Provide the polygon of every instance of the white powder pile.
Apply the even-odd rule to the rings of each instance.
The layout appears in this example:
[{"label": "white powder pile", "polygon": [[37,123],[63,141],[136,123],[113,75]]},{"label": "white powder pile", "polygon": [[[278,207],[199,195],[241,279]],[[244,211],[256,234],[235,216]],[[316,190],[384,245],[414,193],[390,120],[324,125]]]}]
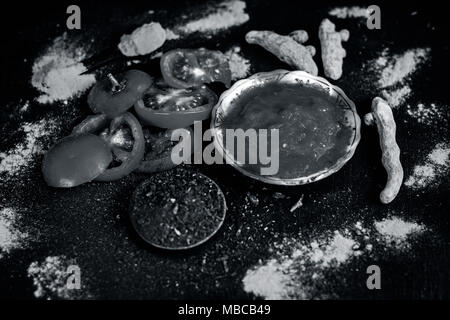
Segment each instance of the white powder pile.
[{"label": "white powder pile", "polygon": [[20,107],[19,110],[18,108],[19,113],[25,113],[29,110],[30,106],[30,102],[29,101],[25,101]]},{"label": "white powder pile", "polygon": [[397,107],[403,104],[412,92],[409,83],[410,78],[425,62],[429,60],[430,52],[430,48],[417,48],[415,49],[411,49],[401,54],[390,56],[388,50],[384,50],[380,57],[369,63],[370,68],[376,73],[377,81],[376,85],[379,90],[381,95],[386,99],[391,107]]},{"label": "white powder pile", "polygon": [[72,289],[67,287],[67,283],[69,275],[68,268],[71,263],[71,261],[64,256],[49,256],[42,262],[37,262],[39,261],[32,262],[28,268],[28,277],[32,279],[35,287],[34,296],[40,299],[74,299],[82,297],[83,279],[80,279],[82,285],[81,289]]},{"label": "white powder pile", "polygon": [[369,17],[369,13],[367,9],[367,8],[360,7],[356,6],[351,6],[353,7],[338,7],[331,10],[330,10],[328,14],[335,17],[340,19],[353,18],[367,18]]},{"label": "white powder pile", "polygon": [[84,75],[79,75],[87,69],[80,61],[85,58],[85,51],[81,48],[77,48],[67,44],[67,36],[64,34],[63,36],[56,38],[51,46],[47,49],[46,53],[37,59],[32,68],[33,73],[31,81],[32,85],[42,93],[36,100],[40,103],[52,103],[58,101],[70,99],[77,96],[86,90],[96,81],[94,75],[90,74]]},{"label": "white powder pile", "polygon": [[181,32],[181,34],[189,34],[197,32],[213,34],[226,29],[243,24],[249,20],[249,15],[245,12],[246,6],[245,2],[237,0],[223,1],[219,6],[215,8],[206,15],[196,20],[190,21],[183,25],[174,28],[173,32],[169,34],[170,38],[177,38]]},{"label": "white powder pile", "polygon": [[450,146],[445,143],[438,143],[433,149],[427,157],[426,161],[422,164],[414,167],[412,175],[406,180],[404,184],[408,187],[415,190],[419,190],[429,186],[433,186],[439,183],[440,179],[447,176],[450,166],[449,156],[450,154]]},{"label": "white powder pile", "polygon": [[428,105],[424,105],[423,103],[419,103],[416,107],[408,105],[407,108],[407,113],[411,118],[416,119],[418,123],[428,125],[432,125],[436,124],[441,121],[447,122],[446,111],[447,113],[448,107],[446,106],[442,106],[432,103]]},{"label": "white powder pile", "polygon": [[382,89],[399,83],[403,81],[407,77],[411,75],[416,70],[419,65],[425,61],[429,54],[430,49],[418,48],[420,49],[415,49],[409,50],[404,53],[400,55],[394,55],[390,60],[382,71],[381,76],[379,80],[379,85]]},{"label": "white powder pile", "polygon": [[251,65],[249,60],[245,58],[240,54],[241,48],[237,46],[234,46],[225,53],[228,59],[232,77],[232,80],[237,80],[245,78],[249,75],[250,71]]},{"label": "white powder pile", "polygon": [[404,85],[404,86],[397,89],[388,89],[382,90],[381,94],[383,98],[385,98],[388,103],[391,107],[397,107],[403,104],[406,100],[411,94],[412,92],[411,88],[407,85]]},{"label": "white powder pile", "polygon": [[308,244],[303,246],[297,239],[286,239],[281,243],[274,244],[274,248],[282,252],[287,248],[292,248],[288,254],[282,254],[275,258],[270,259],[265,263],[261,263],[254,268],[248,270],[242,281],[244,290],[257,296],[266,299],[309,299],[316,296],[313,282],[322,277],[325,270],[338,266],[346,262],[353,257],[361,254],[360,245],[357,241],[351,238],[347,230],[342,233],[336,230],[332,237],[327,239],[315,240]]},{"label": "white powder pile", "polygon": [[[331,291],[323,292],[322,284],[327,282],[327,271],[336,269],[351,262],[355,258],[362,255],[374,255],[374,246],[382,247],[381,253],[386,251],[382,249],[387,247],[396,251],[403,251],[410,248],[408,238],[412,234],[416,234],[426,231],[425,226],[412,222],[407,222],[397,217],[391,217],[379,221],[375,221],[372,228],[365,228],[362,222],[358,221],[351,228],[340,231],[335,231],[332,236],[320,236],[316,239],[306,244],[300,238],[286,238],[281,242],[274,243],[270,251],[273,256],[265,262],[260,261],[255,267],[248,269],[242,281],[243,288],[246,292],[265,299],[325,299],[336,298]],[[374,238],[371,230],[375,230],[377,234]],[[338,270],[334,271],[339,274]]]},{"label": "white powder pile", "polygon": [[55,121],[43,119],[42,120],[32,123],[27,122],[23,124],[19,130],[23,132],[25,135],[22,142],[18,143],[15,147],[5,152],[0,152],[0,175],[5,175],[9,177],[15,177],[24,169],[28,167],[30,163],[35,157],[35,156],[43,153],[43,147],[41,141],[41,139],[53,133],[57,127]]},{"label": "white powder pile", "polygon": [[12,208],[4,208],[0,210],[0,260],[5,253],[8,254],[14,250],[24,248],[26,241],[28,237],[28,234],[19,230],[16,225],[17,218],[19,213]]},{"label": "white powder pile", "polygon": [[403,245],[408,236],[414,233],[418,233],[424,231],[424,226],[413,222],[408,222],[401,219],[397,217],[391,217],[378,222],[374,222],[375,229],[383,236],[386,241],[395,243],[395,245],[399,247]]},{"label": "white powder pile", "polygon": [[243,286],[245,291],[268,300],[283,300],[288,299],[292,294],[290,287],[290,283],[292,283],[292,276],[286,270],[286,266],[281,265],[277,260],[271,259],[265,264],[254,269],[248,270],[246,275],[243,280]]},{"label": "white powder pile", "polygon": [[323,267],[328,267],[331,263],[335,262],[338,264],[345,262],[350,256],[354,254],[353,248],[354,248],[356,244],[355,240],[344,236],[336,231],[335,235],[330,243],[321,248],[317,242],[313,242],[311,245],[312,250],[311,255],[311,261],[317,263],[321,263]]}]

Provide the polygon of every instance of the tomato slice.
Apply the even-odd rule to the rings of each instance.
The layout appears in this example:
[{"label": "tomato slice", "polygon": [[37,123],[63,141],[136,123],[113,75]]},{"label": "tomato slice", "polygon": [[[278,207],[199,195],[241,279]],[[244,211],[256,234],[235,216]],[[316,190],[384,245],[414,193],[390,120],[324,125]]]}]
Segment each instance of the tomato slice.
[{"label": "tomato slice", "polygon": [[[144,156],[145,148],[145,142],[141,125],[137,119],[130,113],[127,112],[115,118],[111,121],[110,128],[110,132],[114,138],[114,132],[123,124],[129,126],[131,133],[134,139],[134,143],[132,146],[132,150],[122,159],[121,164],[117,167],[109,168],[95,179],[97,181],[114,181],[120,179],[135,170],[139,165]],[[120,148],[119,144],[116,148]]]},{"label": "tomato slice", "polygon": [[172,50],[164,54],[161,59],[160,64],[162,74],[166,82],[171,86],[175,88],[183,88],[198,87],[205,83],[218,82],[222,82],[229,88],[231,81],[231,73],[228,61],[225,55],[219,51],[214,51],[203,48],[197,49],[178,49]]},{"label": "tomato slice", "polygon": [[[120,162],[119,166],[108,168],[94,179],[100,181],[112,181],[117,180],[127,175],[137,168],[144,156],[145,148],[145,141],[141,125],[137,119],[130,112],[125,112],[111,121],[109,127],[105,130],[101,131],[107,125],[109,120],[102,114],[88,117],[73,129],[72,134],[74,136],[90,133],[96,133],[100,131],[100,136],[113,153],[116,159]],[[122,126],[128,127],[122,130]]]},{"label": "tomato slice", "polygon": [[196,121],[201,121],[210,117],[211,110],[217,101],[217,95],[205,86],[194,88],[176,89],[169,87],[164,81],[159,81],[152,87],[147,90],[142,99],[135,104],[135,109],[136,113],[142,122],[149,125],[165,128],[173,129],[186,127],[191,125]]},{"label": "tomato slice", "polygon": [[214,92],[209,89],[205,86],[203,86],[196,88],[190,88],[180,89],[172,88],[162,81],[160,81],[146,91],[142,99],[146,107],[155,111],[184,111],[206,106],[217,101],[217,97]]},{"label": "tomato slice", "polygon": [[88,104],[93,112],[99,114],[104,114],[110,118],[118,116],[129,109],[137,100],[141,98],[143,93],[152,85],[153,80],[147,73],[137,70],[130,70],[112,77],[110,73],[107,78],[101,80],[96,83],[89,93],[88,98]]}]

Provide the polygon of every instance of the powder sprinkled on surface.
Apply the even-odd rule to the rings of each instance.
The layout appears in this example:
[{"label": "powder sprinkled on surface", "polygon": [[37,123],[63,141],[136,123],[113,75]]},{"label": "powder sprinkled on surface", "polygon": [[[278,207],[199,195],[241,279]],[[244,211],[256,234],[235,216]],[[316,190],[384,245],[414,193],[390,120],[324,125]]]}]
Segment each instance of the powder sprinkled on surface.
[{"label": "powder sprinkled on surface", "polygon": [[0,175],[6,175],[10,177],[17,176],[21,170],[29,166],[30,163],[36,155],[42,154],[44,148],[39,140],[53,133],[57,127],[55,122],[50,120],[43,119],[33,123],[26,122],[18,129],[25,134],[23,141],[19,143],[11,149],[5,152],[0,152]]},{"label": "powder sprinkled on surface", "polygon": [[292,280],[283,267],[277,260],[272,259],[265,264],[254,269],[248,270],[246,275],[243,280],[243,287],[246,292],[250,292],[260,297],[270,300],[283,300],[288,299],[290,295],[289,290],[289,284]]},{"label": "powder sprinkled on surface", "polygon": [[[415,49],[407,50],[404,54],[395,55],[388,61],[386,66],[382,70],[378,83],[380,88],[385,88],[397,84],[401,82],[415,71],[419,65],[423,63],[429,55],[430,49],[417,48],[419,49]],[[380,60],[383,66],[385,64],[384,60]]]},{"label": "powder sprinkled on surface", "polygon": [[165,29],[166,36],[166,40],[176,40],[180,38],[180,36],[170,29]]},{"label": "powder sprinkled on surface", "polygon": [[84,59],[86,54],[84,50],[67,44],[67,37],[65,33],[64,35],[55,39],[53,43],[47,50],[45,54],[36,59],[32,68],[33,73],[31,82],[34,87],[42,93],[36,100],[40,103],[52,103],[58,101],[70,99],[80,94],[89,88],[96,81],[94,75],[90,74],[84,75],[79,75],[87,69],[80,61]]},{"label": "powder sprinkled on surface", "polygon": [[369,16],[369,12],[367,8],[360,7],[356,6],[351,6],[353,7],[338,7],[331,10],[330,10],[328,14],[335,17],[340,19],[353,18],[368,18]]},{"label": "powder sprinkled on surface", "polygon": [[384,49],[379,57],[369,62],[366,66],[369,68],[370,72],[375,74],[375,78],[376,87],[378,92],[375,94],[380,94],[383,98],[387,100],[390,106],[394,108],[403,105],[412,93],[409,83],[411,77],[425,62],[429,60],[431,50],[428,48],[418,48],[408,50],[400,54],[389,55],[389,49]]},{"label": "powder sprinkled on surface", "polygon": [[406,239],[409,235],[423,231],[424,231],[424,226],[413,222],[408,222],[401,219],[397,217],[391,217],[375,223],[374,224],[375,229],[388,241],[392,241],[398,245],[401,245]]},{"label": "powder sprinkled on surface", "polygon": [[448,118],[445,113],[448,112],[448,107],[446,106],[439,105],[432,103],[428,105],[424,105],[423,103],[419,103],[417,106],[413,106],[407,105],[407,115],[416,120],[418,123],[428,125],[434,125],[440,122],[448,122]]},{"label": "powder sprinkled on surface", "polygon": [[29,101],[25,101],[20,107],[18,111],[20,112],[18,113],[25,113],[29,110],[30,106],[30,102]]},{"label": "powder sprinkled on surface", "polygon": [[447,175],[449,171],[450,167],[449,154],[450,156],[450,146],[445,143],[438,143],[433,149],[428,156],[426,160],[423,164],[415,166],[412,175],[405,181],[404,185],[410,188],[415,190],[419,190],[429,186],[433,186],[437,184],[441,178]]},{"label": "powder sprinkled on surface", "polygon": [[7,254],[14,250],[24,248],[26,241],[28,237],[28,234],[18,229],[16,225],[17,219],[19,213],[15,209],[11,208],[4,208],[0,210],[0,260],[6,252]]},{"label": "powder sprinkled on surface", "polygon": [[[354,225],[341,231],[335,231],[331,236],[319,235],[309,242],[303,241],[301,236],[296,238],[285,238],[280,242],[274,243],[270,250],[272,256],[264,262],[260,260],[257,265],[247,271],[242,281],[244,291],[264,299],[280,299],[284,300],[297,299],[333,299],[338,297],[333,288],[327,288],[328,277],[335,278],[339,268],[347,265],[356,258],[363,255],[368,255],[372,257],[380,252],[385,253],[387,247],[395,253],[411,248],[408,236],[421,233],[426,230],[425,226],[416,223],[404,221],[396,216],[373,222],[373,228],[365,227],[361,221],[357,221]],[[376,230],[376,237],[371,231]],[[344,284],[345,279],[341,279]]]},{"label": "powder sprinkled on surface", "polygon": [[[322,278],[325,271],[330,268],[337,267],[346,262],[353,257],[361,254],[359,242],[347,235],[348,231],[343,232],[335,231],[331,238],[315,240],[308,244],[301,244],[301,240],[291,239],[284,239],[282,243],[278,243],[274,244],[274,248],[279,251],[276,258],[272,258],[265,263],[261,263],[257,266],[247,271],[242,281],[244,290],[257,296],[266,299],[294,299],[329,298],[328,294],[323,295],[317,292],[314,284],[318,279]],[[283,252],[286,248],[290,248],[287,254]]]},{"label": "powder sprinkled on surface", "polygon": [[311,244],[312,251],[311,256],[311,261],[316,263],[320,263],[324,266],[328,266],[332,263],[335,262],[339,264],[345,262],[353,253],[353,247],[355,246],[356,242],[352,239],[344,236],[340,233],[336,231],[334,236],[331,242],[322,248],[317,242]]},{"label": "powder sprinkled on surface", "polygon": [[386,100],[391,107],[396,107],[402,105],[410,95],[412,91],[410,87],[406,85],[397,89],[389,90],[383,90],[381,93],[382,97]]},{"label": "powder sprinkled on surface", "polygon": [[242,56],[240,53],[241,49],[237,45],[225,52],[226,57],[227,56],[231,72],[232,80],[237,80],[245,78],[249,75],[251,66],[250,61]]},{"label": "powder sprinkled on surface", "polygon": [[235,0],[223,2],[212,12],[197,20],[191,21],[181,26],[175,28],[175,34],[181,33],[188,34],[196,32],[209,33],[213,33],[236,26],[242,25],[249,20],[249,15],[245,12],[246,6],[246,2]]},{"label": "powder sprinkled on surface", "polygon": [[68,267],[74,262],[70,259],[68,259],[64,256],[50,256],[41,262],[36,261],[31,263],[28,269],[28,277],[32,279],[35,287],[34,296],[39,299],[45,299],[49,300],[54,299],[72,299],[89,298],[89,294],[87,293],[83,284],[83,280],[81,280],[81,289],[72,289],[67,286],[68,278],[71,274],[68,273]]}]

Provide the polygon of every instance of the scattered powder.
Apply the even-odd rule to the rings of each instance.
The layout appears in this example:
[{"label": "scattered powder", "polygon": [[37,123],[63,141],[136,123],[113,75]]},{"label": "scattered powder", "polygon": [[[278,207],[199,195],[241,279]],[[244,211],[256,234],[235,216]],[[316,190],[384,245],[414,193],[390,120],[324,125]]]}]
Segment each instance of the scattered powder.
[{"label": "scattered powder", "polygon": [[247,273],[243,280],[243,284],[245,292],[250,292],[260,297],[270,300],[283,300],[288,299],[291,294],[289,289],[289,285],[292,281],[291,276],[286,273],[285,269],[276,259],[271,259],[266,264],[254,269],[247,271]]},{"label": "scattered powder", "polygon": [[81,289],[73,289],[67,288],[67,281],[70,274],[67,272],[68,268],[73,262],[64,256],[49,256],[42,262],[37,262],[39,261],[32,262],[28,268],[28,275],[33,281],[35,287],[34,296],[40,299],[72,299],[83,298],[83,278],[81,278]]},{"label": "scattered powder", "polygon": [[353,7],[338,7],[331,10],[330,10],[328,14],[335,17],[340,19],[353,18],[368,18],[369,16],[369,12],[366,8],[355,6],[351,6]]},{"label": "scattered powder", "polygon": [[405,103],[406,100],[410,95],[412,91],[410,87],[408,86],[404,86],[397,89],[387,90],[386,89],[381,92],[382,97],[386,100],[391,107],[397,107]]},{"label": "scattered powder", "polygon": [[[373,255],[375,246],[388,247],[396,251],[404,250],[409,248],[408,236],[412,234],[425,231],[425,227],[416,223],[406,222],[396,216],[373,223],[373,228],[365,228],[362,222],[358,221],[349,229],[342,231],[335,231],[332,236],[319,236],[314,240],[306,244],[301,238],[287,238],[273,244],[270,250],[272,257],[265,262],[261,261],[254,267],[247,271],[242,281],[243,288],[246,292],[265,299],[287,300],[292,299],[324,299],[337,298],[332,289],[326,287],[327,279],[330,275],[329,271],[349,263],[353,259],[364,254]],[[377,231],[376,237],[372,237],[372,229]],[[332,276],[340,274],[337,269]],[[384,255],[385,250],[381,250]],[[344,278],[341,283],[345,283]]]},{"label": "scattered powder", "polygon": [[[281,300],[292,299],[308,299],[321,297],[324,298],[327,296],[318,295],[314,286],[318,279],[323,278],[325,271],[330,268],[334,268],[346,262],[353,257],[361,254],[360,245],[357,241],[349,237],[347,230],[343,233],[336,231],[331,239],[314,240],[310,244],[304,245],[299,240],[293,239],[284,239],[282,243],[277,243],[273,246],[278,250],[276,258],[272,258],[265,263],[262,263],[254,268],[248,270],[242,281],[244,290],[257,296],[266,299],[277,299]],[[287,249],[290,251],[286,254],[282,253]]]},{"label": "scattered powder", "polygon": [[36,60],[32,68],[33,75],[31,81],[32,85],[42,93],[36,100],[40,103],[51,103],[56,101],[67,100],[79,95],[91,86],[95,81],[95,76],[90,74],[84,75],[79,75],[87,69],[80,61],[85,58],[85,51],[81,48],[74,48],[73,45],[68,45],[67,37],[65,33],[63,36],[56,38],[45,54]]},{"label": "scattered powder", "polygon": [[444,166],[449,164],[449,162],[450,148],[442,143],[436,146],[428,157],[429,160],[433,163],[440,166]]},{"label": "scattered powder", "polygon": [[23,141],[19,143],[13,148],[5,152],[0,152],[0,175],[6,174],[7,176],[12,177],[17,176],[21,170],[29,166],[30,162],[35,158],[35,156],[43,153],[43,147],[40,139],[45,137],[53,133],[57,127],[55,121],[51,121],[43,119],[34,123],[25,122],[19,130],[25,134]]},{"label": "scattered powder", "polygon": [[180,38],[180,36],[170,29],[165,29],[166,36],[166,40],[176,40]]},{"label": "scattered powder", "polygon": [[321,248],[317,242],[313,242],[311,245],[312,251],[311,257],[311,261],[316,263],[320,263],[324,266],[329,266],[333,262],[340,264],[346,261],[353,253],[353,248],[356,243],[353,239],[348,238],[344,236],[338,232],[335,232],[335,235],[332,240],[331,243]]},{"label": "scattered powder", "polygon": [[378,222],[374,223],[375,228],[386,240],[394,242],[398,245],[401,245],[406,239],[410,235],[414,233],[422,232],[424,230],[424,226],[413,222],[407,222],[397,217],[391,217]]},{"label": "scattered powder", "polygon": [[[401,82],[406,78],[416,71],[417,67],[425,61],[429,55],[430,49],[418,48],[420,49],[411,49],[400,55],[394,55],[387,64],[385,68],[381,71],[381,76],[378,82],[380,88],[384,88],[392,86],[397,84]],[[381,61],[382,65],[386,64],[383,59],[379,61]]]},{"label": "scattered powder", "polygon": [[6,252],[7,254],[14,250],[23,248],[28,237],[28,234],[19,230],[16,225],[18,214],[15,209],[9,208],[4,208],[0,210],[0,260]]},{"label": "scattered powder", "polygon": [[29,101],[25,101],[21,106],[19,109],[19,113],[24,113],[28,111],[30,106],[30,102]]},{"label": "scattered powder", "polygon": [[412,175],[406,180],[404,184],[408,187],[412,189],[419,190],[424,188],[430,186],[437,184],[442,177],[446,177],[449,171],[450,165],[449,157],[450,153],[450,146],[444,143],[438,143],[434,148],[428,156],[424,164],[418,165],[414,167]]},{"label": "scattered powder", "polygon": [[[198,32],[206,34],[208,37],[221,31],[243,24],[249,20],[249,15],[245,12],[246,6],[245,2],[237,0],[230,0],[217,4],[213,5],[206,9],[207,14],[197,19],[191,20],[183,24],[178,25],[172,28],[166,28],[162,29],[160,23],[153,23],[144,25],[136,30],[130,36],[124,35],[119,47],[124,54],[130,56],[134,56],[138,54],[148,54],[161,45],[158,40],[158,46],[153,46],[153,42],[148,40],[149,38],[153,39],[156,35],[158,39],[164,34],[164,40],[176,40],[190,34]],[[232,58],[238,59],[235,65],[244,64],[244,69],[248,71],[249,65],[245,64],[247,61],[236,53]],[[243,78],[238,75],[243,72],[236,69],[236,79]],[[150,49],[140,50],[150,43],[152,45]],[[158,30],[154,30],[156,26]],[[140,51],[144,53],[136,53]],[[152,56],[154,59],[156,56]]]},{"label": "scattered powder", "polygon": [[245,58],[240,54],[241,48],[236,46],[228,50],[225,54],[227,57],[229,62],[232,78],[232,80],[236,80],[245,78],[249,75],[250,71],[251,65],[249,60]]},{"label": "scattered powder", "polygon": [[181,26],[175,27],[175,34],[181,33],[188,34],[196,32],[209,33],[215,33],[219,31],[243,24],[249,20],[249,15],[245,12],[246,4],[245,2],[236,0],[222,2],[213,12],[197,20],[191,21]]},{"label": "scattered powder", "polygon": [[390,106],[395,108],[405,103],[406,99],[411,95],[412,91],[409,85],[410,78],[429,58],[430,52],[430,48],[417,48],[415,49],[411,49],[401,54],[390,56],[387,49],[383,50],[381,56],[369,63],[369,67],[375,73],[377,78],[376,83],[382,97],[387,100]]},{"label": "scattered powder", "polygon": [[447,113],[448,107],[446,106],[439,106],[432,102],[429,106],[426,106],[422,103],[420,103],[415,107],[408,105],[407,108],[407,114],[414,119],[416,119],[418,123],[428,125],[432,125],[436,124],[441,121],[447,122],[446,111]]}]

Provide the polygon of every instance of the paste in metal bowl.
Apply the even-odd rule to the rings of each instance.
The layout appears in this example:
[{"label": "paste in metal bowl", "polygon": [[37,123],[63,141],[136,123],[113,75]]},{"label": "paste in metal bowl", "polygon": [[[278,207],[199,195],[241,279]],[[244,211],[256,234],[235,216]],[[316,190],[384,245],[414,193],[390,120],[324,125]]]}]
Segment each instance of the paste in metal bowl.
[{"label": "paste in metal bowl", "polygon": [[[356,112],[355,105],[341,90],[324,79],[301,71],[276,70],[271,72],[256,74],[247,79],[239,81],[231,88],[223,93],[213,111],[212,125],[216,147],[230,164],[247,176],[269,183],[283,185],[298,185],[320,180],[339,170],[352,156],[360,139],[360,119]],[[236,141],[231,148],[226,138],[226,129],[258,130],[267,129],[268,135],[267,139],[269,154],[271,149],[270,129],[278,129],[279,141],[272,157],[278,155],[279,163],[278,172],[272,175],[261,175],[261,167],[267,167],[259,162],[255,164],[239,161],[236,155]],[[252,146],[246,145],[246,158],[248,161],[250,152],[258,152],[258,144]]]}]

